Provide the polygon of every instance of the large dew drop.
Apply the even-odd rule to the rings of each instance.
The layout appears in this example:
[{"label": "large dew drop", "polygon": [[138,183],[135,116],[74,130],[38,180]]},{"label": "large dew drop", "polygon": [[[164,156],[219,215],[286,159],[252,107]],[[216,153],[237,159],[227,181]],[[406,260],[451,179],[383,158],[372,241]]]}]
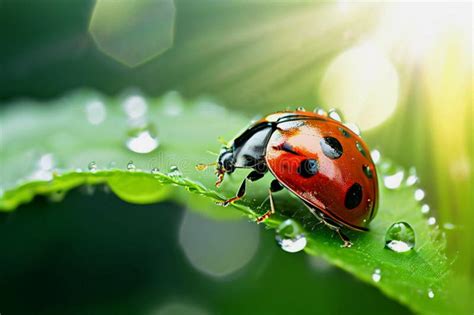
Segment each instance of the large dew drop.
[{"label": "large dew drop", "polygon": [[130,130],[128,134],[128,138],[125,143],[128,149],[136,153],[146,154],[151,152],[156,149],[159,145],[159,140],[154,129],[152,125],[148,124],[143,128],[137,128]]},{"label": "large dew drop", "polygon": [[383,180],[384,184],[385,187],[389,189],[396,189],[400,187],[404,177],[404,171],[402,170],[399,171],[391,175],[384,176]]},{"label": "large dew drop", "polygon": [[395,252],[400,253],[407,252],[413,249],[415,245],[415,233],[412,227],[408,223],[404,222],[398,222],[391,225],[388,229],[385,236],[385,247]]},{"label": "large dew drop", "polygon": [[276,234],[275,238],[277,242],[284,251],[292,253],[298,252],[304,249],[307,243],[307,240],[300,225],[295,221],[291,219],[287,219],[279,225],[276,230]]}]

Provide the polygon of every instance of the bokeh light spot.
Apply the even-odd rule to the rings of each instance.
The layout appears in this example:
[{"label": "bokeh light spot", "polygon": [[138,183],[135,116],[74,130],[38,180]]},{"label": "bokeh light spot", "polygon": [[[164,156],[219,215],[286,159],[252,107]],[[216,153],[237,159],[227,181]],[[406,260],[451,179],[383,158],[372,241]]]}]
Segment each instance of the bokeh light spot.
[{"label": "bokeh light spot", "polygon": [[174,37],[175,7],[172,0],[143,0],[137,1],[115,0],[97,0],[92,15],[89,28],[91,34],[100,50],[118,61],[131,67],[139,65],[164,52],[172,46]]},{"label": "bokeh light spot", "polygon": [[230,221],[220,221],[211,219],[189,211],[184,214],[179,233],[179,241],[189,262],[197,269],[202,272],[215,277],[221,277],[229,275],[245,266],[250,261],[257,251],[259,242],[259,231],[257,225],[242,220]]},{"label": "bokeh light spot", "polygon": [[391,116],[395,110],[398,98],[399,88],[399,78],[396,70],[390,61],[385,57],[384,53],[373,44],[369,43],[364,43],[343,53],[336,57],[329,66],[320,85],[319,91],[323,102],[328,108],[333,107],[341,110],[347,121],[356,123],[363,131],[379,125]]}]

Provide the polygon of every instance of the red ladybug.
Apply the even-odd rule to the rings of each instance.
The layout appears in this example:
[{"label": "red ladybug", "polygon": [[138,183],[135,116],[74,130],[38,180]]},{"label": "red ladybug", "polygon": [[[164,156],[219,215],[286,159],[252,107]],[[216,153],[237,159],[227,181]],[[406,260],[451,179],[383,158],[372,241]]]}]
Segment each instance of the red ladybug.
[{"label": "red ladybug", "polygon": [[223,148],[217,162],[217,187],[222,182],[224,174],[233,172],[239,168],[252,168],[253,170],[245,179],[239,189],[236,196],[221,203],[225,206],[245,196],[246,180],[255,181],[262,178],[268,170],[275,177],[269,189],[270,204],[271,209],[256,221],[261,222],[275,212],[272,193],[285,188],[300,198],[310,211],[329,227],[338,232],[346,247],[352,246],[349,239],[340,232],[341,226],[360,231],[368,231],[368,224],[375,216],[377,207],[378,191],[377,175],[374,163],[371,158],[369,148],[359,136],[340,122],[327,116],[301,110],[273,113],[256,122],[234,139],[230,146]]}]

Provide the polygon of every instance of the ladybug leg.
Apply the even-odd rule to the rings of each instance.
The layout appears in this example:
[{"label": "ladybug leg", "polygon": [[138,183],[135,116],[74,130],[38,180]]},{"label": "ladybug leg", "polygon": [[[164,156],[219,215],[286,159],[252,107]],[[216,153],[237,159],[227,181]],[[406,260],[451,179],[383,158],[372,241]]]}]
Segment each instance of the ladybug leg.
[{"label": "ladybug leg", "polygon": [[269,189],[269,193],[270,209],[266,213],[261,216],[258,217],[256,221],[259,223],[263,222],[265,220],[275,213],[275,209],[274,204],[273,197],[272,193],[275,192],[282,190],[284,188],[276,179],[271,182],[271,184]]},{"label": "ladybug leg", "polygon": [[352,243],[348,237],[341,231],[341,227],[334,225],[330,223],[323,219],[322,218],[322,223],[323,223],[332,230],[338,233],[339,236],[343,242],[344,243],[340,246],[346,248],[350,248],[352,245]]},{"label": "ladybug leg", "polygon": [[253,181],[252,182],[262,178],[265,174],[256,171],[252,171],[243,181],[236,195],[236,196],[233,197],[222,202],[218,202],[218,204],[223,206],[225,207],[234,202],[242,198],[245,194],[246,190],[246,186],[247,180]]}]

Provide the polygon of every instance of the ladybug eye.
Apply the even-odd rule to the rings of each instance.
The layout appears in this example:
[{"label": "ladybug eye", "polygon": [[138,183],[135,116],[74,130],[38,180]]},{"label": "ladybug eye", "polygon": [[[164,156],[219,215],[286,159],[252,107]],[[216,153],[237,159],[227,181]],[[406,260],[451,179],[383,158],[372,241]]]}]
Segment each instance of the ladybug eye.
[{"label": "ladybug eye", "polygon": [[349,209],[353,209],[355,208],[361,203],[362,199],[362,186],[358,183],[354,183],[347,191],[345,197],[345,207]]},{"label": "ladybug eye", "polygon": [[332,137],[325,137],[320,140],[320,145],[323,152],[325,156],[331,159],[337,159],[341,157],[343,152],[343,149],[341,144],[336,138]]},{"label": "ladybug eye", "polygon": [[302,177],[307,178],[314,176],[318,171],[319,167],[318,163],[316,160],[312,159],[304,159],[300,164],[298,168],[298,172]]}]

